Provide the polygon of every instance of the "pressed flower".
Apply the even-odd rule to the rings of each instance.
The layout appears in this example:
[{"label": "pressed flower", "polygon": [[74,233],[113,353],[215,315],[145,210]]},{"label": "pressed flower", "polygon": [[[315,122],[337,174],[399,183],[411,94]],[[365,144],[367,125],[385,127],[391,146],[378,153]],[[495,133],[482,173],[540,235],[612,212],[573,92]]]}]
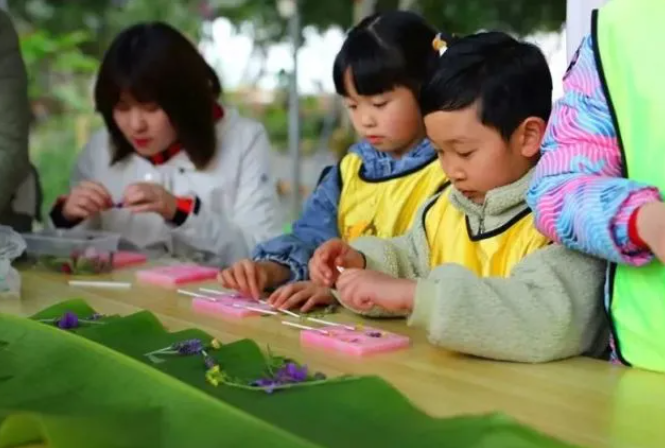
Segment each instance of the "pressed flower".
[{"label": "pressed flower", "polygon": [[382,337],[382,333],[379,331],[367,331],[365,334],[368,336],[375,338],[379,338]]},{"label": "pressed flower", "polygon": [[307,380],[308,375],[308,371],[307,366],[299,366],[295,363],[291,362],[286,364],[277,375],[279,376],[281,371],[281,375],[286,377],[290,382],[302,382]]},{"label": "pressed flower", "polygon": [[57,326],[62,329],[70,329],[79,327],[79,320],[77,315],[71,312],[65,312],[61,318],[57,321]]},{"label": "pressed flower", "polygon": [[100,314],[94,314],[90,317],[85,319],[80,319],[77,314],[70,311],[66,311],[62,316],[56,318],[46,319],[42,319],[39,321],[50,324],[55,325],[59,328],[67,330],[72,329],[79,328],[83,324],[104,324],[104,322],[99,322],[98,319],[104,316]]},{"label": "pressed flower", "polygon": [[190,339],[174,343],[167,347],[166,347],[143,354],[147,357],[154,363],[160,363],[164,361],[155,355],[183,355],[183,356],[195,354],[199,354],[203,352],[203,345],[201,339]]},{"label": "pressed flower", "polygon": [[216,387],[219,385],[219,380],[214,376],[210,375],[206,375],[206,380],[212,385]]},{"label": "pressed flower", "polygon": [[221,370],[220,366],[216,364],[216,365],[206,371],[206,380],[212,385],[216,387],[221,383],[225,382],[226,376]]},{"label": "pressed flower", "polygon": [[204,363],[207,368],[212,368],[218,365],[216,361],[216,360],[209,356],[206,356],[204,359]]},{"label": "pressed flower", "polygon": [[206,352],[206,351],[202,350],[201,353],[204,359],[204,363],[207,369],[210,370],[214,368],[214,367],[218,367],[219,368],[217,361]]},{"label": "pressed flower", "polygon": [[262,378],[251,383],[251,386],[263,389],[263,390],[269,394],[273,393],[275,388],[275,387],[279,385],[275,380],[273,380],[266,378]]},{"label": "pressed flower", "polygon": [[170,345],[169,349],[177,351],[179,354],[184,355],[196,354],[200,353],[203,349],[202,341],[199,339],[191,339],[183,341]]},{"label": "pressed flower", "polygon": [[280,368],[275,371],[270,370],[268,376],[261,378],[250,383],[252,387],[264,389],[268,393],[272,393],[277,389],[311,381],[320,381],[325,379],[325,375],[318,373],[310,377],[307,366],[299,364],[288,359]]}]

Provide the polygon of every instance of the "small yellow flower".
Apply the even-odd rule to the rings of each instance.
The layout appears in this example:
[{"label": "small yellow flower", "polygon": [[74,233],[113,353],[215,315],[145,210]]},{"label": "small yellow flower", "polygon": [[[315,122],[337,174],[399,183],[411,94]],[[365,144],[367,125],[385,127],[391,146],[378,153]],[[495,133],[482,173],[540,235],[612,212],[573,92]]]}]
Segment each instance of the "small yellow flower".
[{"label": "small yellow flower", "polygon": [[212,339],[210,345],[211,343],[212,348],[217,350],[221,348],[222,345],[219,340],[215,339]]},{"label": "small yellow flower", "polygon": [[206,376],[207,381],[212,385],[216,387],[219,385],[219,380],[216,378],[212,376]]}]

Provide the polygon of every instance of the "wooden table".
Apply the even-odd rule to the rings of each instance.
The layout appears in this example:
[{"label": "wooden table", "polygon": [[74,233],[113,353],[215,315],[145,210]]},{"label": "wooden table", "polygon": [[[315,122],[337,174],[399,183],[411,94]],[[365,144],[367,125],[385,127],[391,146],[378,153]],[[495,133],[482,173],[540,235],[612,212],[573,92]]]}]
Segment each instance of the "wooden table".
[{"label": "wooden table", "polygon": [[[269,344],[274,352],[294,358],[330,375],[346,373],[380,375],[395,386],[418,407],[433,416],[447,416],[502,411],[528,425],[567,441],[591,448],[612,447],[652,448],[665,446],[665,375],[613,366],[603,362],[581,358],[543,365],[527,365],[493,362],[461,356],[429,345],[423,332],[405,327],[404,321],[379,321],[377,326],[412,336],[413,347],[408,350],[361,360],[300,347],[297,331],[280,324],[277,318],[254,318],[233,322],[191,312],[189,298],[167,290],[135,284],[131,290],[118,290],[69,287],[66,277],[33,270],[23,270],[23,297],[21,301],[0,301],[0,312],[29,315],[65,299],[77,297],[84,298],[99,312],[109,314],[128,314],[144,308],[152,311],[172,330],[198,327],[227,343],[242,338],[252,338],[262,345]],[[133,281],[133,270],[123,270],[96,279],[105,280]],[[358,317],[344,312],[329,318],[345,322],[359,322]]]}]

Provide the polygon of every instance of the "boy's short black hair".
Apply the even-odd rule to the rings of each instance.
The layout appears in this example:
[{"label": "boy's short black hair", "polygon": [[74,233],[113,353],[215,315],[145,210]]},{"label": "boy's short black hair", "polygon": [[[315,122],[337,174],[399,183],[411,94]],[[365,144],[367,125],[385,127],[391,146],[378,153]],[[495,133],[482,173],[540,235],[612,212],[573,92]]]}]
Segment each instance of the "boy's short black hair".
[{"label": "boy's short black hair", "polygon": [[120,33],[114,40],[103,58],[95,86],[94,95],[97,110],[102,115],[111,138],[113,148],[112,163],[116,163],[134,152],[132,145],[124,136],[114,120],[113,112],[123,93],[127,93],[140,102],[158,104],[168,116],[184,149],[197,168],[203,168],[214,157],[216,149],[216,136],[213,110],[221,89],[219,78],[190,41],[173,27],[162,22],[153,22],[134,25]]},{"label": "boy's short black hair", "polygon": [[523,121],[529,117],[538,117],[548,121],[552,106],[552,77],[546,60],[542,52],[534,45],[519,41],[502,32],[485,32],[468,36],[454,41],[436,63],[428,80],[421,90],[420,99],[421,112],[425,115],[438,111],[455,111],[469,107],[477,101],[479,105],[480,120],[484,125],[497,129],[507,141]]},{"label": "boy's short black hair", "polygon": [[334,62],[333,77],[337,93],[342,96],[349,96],[344,81],[345,73],[350,70],[356,91],[361,95],[371,96],[387,92],[399,86],[407,87],[417,95],[431,65],[438,55],[431,46],[436,34],[436,30],[417,14],[405,11],[390,11],[373,15],[366,18],[350,30],[344,43]]}]

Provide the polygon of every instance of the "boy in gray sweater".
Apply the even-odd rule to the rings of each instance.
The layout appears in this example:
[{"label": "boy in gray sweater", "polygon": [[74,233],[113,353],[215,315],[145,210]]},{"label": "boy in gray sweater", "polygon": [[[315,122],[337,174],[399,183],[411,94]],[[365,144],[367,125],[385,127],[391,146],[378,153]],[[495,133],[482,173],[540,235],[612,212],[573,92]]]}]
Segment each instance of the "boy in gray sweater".
[{"label": "boy in gray sweater", "polygon": [[523,362],[544,362],[584,354],[598,356],[606,350],[608,338],[602,306],[604,263],[551,242],[534,228],[533,217],[524,199],[551,109],[552,79],[545,59],[539,49],[499,32],[476,34],[448,44],[450,48],[439,58],[438,67],[421,91],[421,105],[428,137],[437,148],[441,165],[450,183],[422,208],[410,232],[401,237],[384,240],[363,236],[349,244],[334,239],[321,246],[310,261],[311,280],[327,286],[335,285],[340,302],[353,311],[372,317],[406,315],[410,325],[425,328],[432,343],[451,350],[487,358]]}]

